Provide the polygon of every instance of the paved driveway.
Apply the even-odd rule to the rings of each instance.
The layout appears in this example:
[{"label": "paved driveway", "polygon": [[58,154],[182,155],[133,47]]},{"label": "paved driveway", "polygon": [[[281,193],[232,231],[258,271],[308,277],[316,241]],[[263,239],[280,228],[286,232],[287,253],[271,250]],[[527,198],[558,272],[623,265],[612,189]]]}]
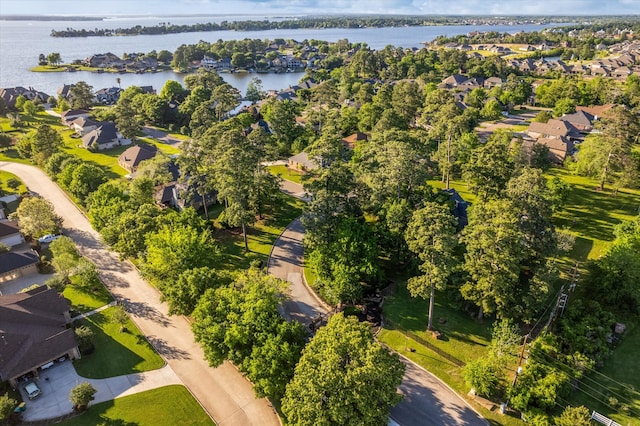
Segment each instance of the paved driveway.
[{"label": "paved driveway", "polygon": [[30,287],[35,284],[42,285],[46,281],[54,276],[56,274],[44,274],[36,273],[25,276],[20,277],[0,284],[0,295],[16,294],[26,288]]},{"label": "paved driveway", "polygon": [[32,166],[16,163],[0,162],[0,168],[16,175],[31,189],[52,202],[57,213],[64,219],[63,226],[66,234],[73,239],[81,253],[95,263],[105,284],[116,298],[124,302],[126,308],[139,328],[209,414],[218,426],[233,425],[267,425],[280,426],[279,418],[267,400],[256,398],[251,383],[243,377],[232,364],[226,363],[212,369],[204,359],[203,351],[195,341],[189,323],[185,317],[168,315],[166,304],[161,302],[159,292],[142,279],[136,268],[129,262],[121,262],[118,255],[106,249],[87,219],[67,197],[65,193],[40,170]]},{"label": "paved driveway", "polygon": [[[484,425],[488,423],[458,395],[445,384],[426,370],[405,358],[401,358],[407,367],[399,390],[404,396],[403,400],[390,411],[391,423],[402,426],[455,425]],[[268,263],[268,272],[277,277],[290,282],[290,298],[283,305],[284,316],[289,320],[294,319],[306,325],[319,315],[326,315],[331,309],[304,283],[303,270],[303,244],[304,228],[299,217],[289,225],[274,244]],[[300,185],[285,180],[283,191],[293,194],[305,194]]]},{"label": "paved driveway", "polygon": [[23,414],[23,418],[26,422],[53,418],[70,413],[73,407],[69,399],[71,389],[81,383],[88,382],[97,390],[93,404],[173,384],[183,384],[178,377],[168,365],[160,369],[147,372],[104,379],[89,379],[79,376],[76,372],[71,361],[67,360],[62,363],[58,363],[46,370],[42,371],[40,377],[36,382],[42,393],[39,397],[30,401],[27,397],[21,384],[19,388],[28,408]]}]

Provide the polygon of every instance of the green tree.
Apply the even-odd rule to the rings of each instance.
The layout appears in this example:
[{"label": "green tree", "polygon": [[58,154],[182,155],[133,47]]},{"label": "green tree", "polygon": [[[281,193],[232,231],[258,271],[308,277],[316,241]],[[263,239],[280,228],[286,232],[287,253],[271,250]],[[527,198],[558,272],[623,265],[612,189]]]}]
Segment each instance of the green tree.
[{"label": "green tree", "polygon": [[165,225],[158,231],[146,236],[147,247],[145,260],[143,266],[143,272],[162,290],[163,285],[171,285],[183,271],[199,267],[211,266],[218,255],[218,248],[209,232],[200,232],[195,228],[182,225],[170,226]]},{"label": "green tree", "polygon": [[139,116],[133,107],[131,102],[126,101],[126,98],[121,97],[115,108],[116,116],[115,124],[118,130],[125,138],[135,141],[136,137],[143,127]]},{"label": "green tree", "polygon": [[554,422],[556,426],[590,426],[593,424],[591,420],[591,414],[588,408],[584,406],[572,407],[574,406],[567,406],[564,410],[560,416],[555,418]]},{"label": "green tree", "polygon": [[125,309],[122,305],[118,305],[114,307],[113,306],[110,318],[113,323],[119,326],[120,333],[126,331],[126,327],[129,321],[129,316]]},{"label": "green tree", "polygon": [[51,65],[55,66],[59,64],[61,61],[61,57],[60,53],[54,52],[47,55],[47,62]]},{"label": "green tree", "polygon": [[56,130],[47,124],[41,124],[34,130],[20,140],[17,147],[20,155],[26,158],[30,158],[40,165],[44,165],[50,156],[59,150],[63,143],[62,138]]},{"label": "green tree", "polygon": [[76,109],[88,109],[93,105],[95,96],[93,92],[93,87],[83,81],[79,81],[71,87],[70,92],[70,98],[71,106]]},{"label": "green tree", "polygon": [[265,93],[262,85],[262,81],[257,77],[253,77],[250,81],[248,85],[246,90],[245,99],[253,103],[257,102],[261,100],[265,97]]},{"label": "green tree", "polygon": [[498,388],[500,380],[500,374],[501,370],[493,358],[481,358],[467,363],[463,370],[463,374],[466,384],[474,389],[476,394],[486,397],[490,397],[494,395]]},{"label": "green tree", "polygon": [[606,184],[609,183],[619,186],[630,180],[637,173],[633,173],[638,169],[633,165],[635,161],[632,155],[632,145],[622,139],[599,134],[601,135],[588,135],[581,144],[577,154],[576,169],[576,173],[598,179],[600,190],[604,190]]},{"label": "green tree", "polygon": [[63,172],[69,167],[72,167],[71,178],[67,185],[67,188],[72,194],[83,202],[90,193],[94,191],[107,180],[106,174],[104,172],[101,167],[93,164],[82,163],[78,165],[67,166]]},{"label": "green tree", "polygon": [[177,81],[173,80],[167,80],[159,93],[159,97],[167,101],[183,101],[186,94],[185,88]]},{"label": "green tree", "polygon": [[389,408],[398,403],[401,397],[397,392],[397,388],[401,382],[404,371],[404,366],[397,355],[380,346],[373,338],[369,325],[361,323],[354,317],[345,317],[340,313],[330,317],[327,325],[321,328],[307,345],[299,362],[296,367],[294,376],[287,386],[285,395],[282,401],[282,411],[289,424],[298,426],[303,425],[343,425],[347,424],[370,425],[384,425],[388,423]]},{"label": "green tree", "polygon": [[556,117],[560,117],[566,114],[570,114],[576,112],[576,101],[572,99],[566,98],[562,98],[557,101],[553,109],[553,115]]},{"label": "green tree", "polygon": [[83,382],[73,388],[70,392],[69,398],[74,407],[74,410],[79,411],[84,411],[92,400],[94,400],[94,396],[97,391],[91,384],[87,382]]},{"label": "green tree", "polygon": [[0,421],[4,421],[8,419],[12,414],[14,409],[18,404],[16,400],[10,397],[9,397],[8,393],[4,393],[6,394],[0,395]]},{"label": "green tree", "polygon": [[30,197],[23,200],[17,208],[16,213],[20,229],[22,233],[33,238],[37,238],[43,235],[51,233],[57,233],[62,225],[62,218],[55,214],[53,205],[48,201],[39,197]]},{"label": "green tree", "polygon": [[456,231],[457,222],[447,207],[433,202],[427,202],[424,207],[414,212],[406,230],[405,237],[409,248],[420,260],[419,268],[423,275],[410,278],[407,284],[407,288],[413,297],[429,298],[429,306],[428,331],[433,329],[434,302],[436,289],[443,290],[452,271],[453,265],[453,252],[457,244]]},{"label": "green tree", "polygon": [[207,289],[220,287],[227,280],[213,269],[207,266],[186,270],[179,275],[174,284],[163,286],[162,300],[168,302],[168,311],[170,315],[190,315],[194,309],[198,301]]},{"label": "green tree", "polygon": [[520,266],[523,256],[520,244],[523,237],[519,227],[519,218],[515,207],[509,200],[495,200],[474,204],[469,210],[469,223],[463,231],[462,241],[466,246],[464,269],[469,275],[469,279],[461,288],[462,297],[475,303],[480,307],[479,319],[485,313],[497,313],[498,317],[507,317],[512,310],[518,306],[515,289],[520,272]]},{"label": "green tree", "polygon": [[28,100],[24,103],[23,107],[23,111],[28,115],[32,116],[32,117],[36,115],[38,111],[38,107],[33,101],[29,100]]},{"label": "green tree", "polygon": [[67,279],[73,270],[78,264],[80,257],[74,242],[68,237],[62,236],[53,242],[48,246],[53,255],[52,264],[57,272],[57,273]]},{"label": "green tree", "polygon": [[472,192],[477,195],[482,200],[498,196],[504,189],[513,172],[513,162],[509,154],[508,148],[511,138],[509,133],[495,133],[486,144],[480,146],[472,152],[469,162],[465,164],[463,175],[469,184]]},{"label": "green tree", "polygon": [[260,396],[266,396],[277,401],[282,396],[286,384],[291,378],[304,343],[304,331],[298,322],[287,323],[278,312],[278,306],[283,300],[283,291],[288,284],[254,269],[241,273],[231,285],[214,289],[210,288],[205,292],[194,311],[192,328],[196,339],[202,346],[206,358],[212,366],[217,366],[227,358],[240,368],[254,384],[256,393]]},{"label": "green tree", "polygon": [[82,325],[75,328],[74,331],[79,348],[81,354],[86,354],[90,352],[94,347],[95,333],[91,329],[91,328],[85,325]]}]

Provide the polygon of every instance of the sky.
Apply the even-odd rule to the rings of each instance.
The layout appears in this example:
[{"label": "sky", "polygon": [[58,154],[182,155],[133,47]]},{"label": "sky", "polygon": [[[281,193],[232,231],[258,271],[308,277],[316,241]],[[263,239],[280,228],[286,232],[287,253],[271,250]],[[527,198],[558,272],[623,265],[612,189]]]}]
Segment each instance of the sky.
[{"label": "sky", "polygon": [[428,14],[451,15],[628,15],[640,15],[640,0],[236,0],[0,0],[0,15],[79,15],[83,16],[146,15],[156,16],[173,15],[207,14],[211,15],[230,14],[234,15],[247,14],[270,16],[281,14],[311,15],[318,14]]}]

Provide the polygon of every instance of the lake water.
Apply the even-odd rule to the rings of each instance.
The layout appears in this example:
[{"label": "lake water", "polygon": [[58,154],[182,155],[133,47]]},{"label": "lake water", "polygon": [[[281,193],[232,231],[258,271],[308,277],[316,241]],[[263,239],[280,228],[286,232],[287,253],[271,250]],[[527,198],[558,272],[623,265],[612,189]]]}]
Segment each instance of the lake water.
[{"label": "lake water", "polygon": [[[60,53],[63,62],[70,62],[75,59],[83,59],[97,53],[111,52],[119,56],[125,53],[167,50],[173,52],[182,44],[194,44],[202,40],[209,42],[238,39],[270,39],[279,38],[299,40],[314,39],[334,42],[341,39],[347,39],[351,42],[363,42],[373,49],[381,49],[388,45],[403,47],[422,47],[424,42],[432,40],[440,35],[452,36],[475,31],[494,31],[511,33],[540,30],[555,24],[542,25],[446,26],[348,29],[313,29],[250,31],[221,31],[155,35],[73,38],[56,38],[49,36],[52,29],[128,28],[136,25],[151,26],[163,22],[178,24],[192,24],[202,22],[218,22],[222,20],[263,19],[267,17],[171,17],[125,18],[121,17],[97,21],[0,21],[0,87],[29,86],[52,95],[64,84],[85,81],[96,89],[117,86],[116,78],[121,78],[121,87],[152,85],[158,92],[167,80],[172,79],[182,83],[184,76],[171,71],[152,74],[122,74],[77,72],[35,73],[28,70],[37,65],[39,54]],[[224,79],[244,94],[251,77],[258,76],[262,81],[265,90],[277,90],[286,88],[297,83],[304,73],[286,73],[282,74],[222,74]]]}]

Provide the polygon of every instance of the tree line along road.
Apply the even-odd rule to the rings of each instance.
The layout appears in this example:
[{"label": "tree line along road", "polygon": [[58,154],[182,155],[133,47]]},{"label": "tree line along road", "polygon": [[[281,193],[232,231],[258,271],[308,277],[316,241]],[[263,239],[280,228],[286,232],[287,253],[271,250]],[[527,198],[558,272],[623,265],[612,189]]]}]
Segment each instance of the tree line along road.
[{"label": "tree line along road", "polygon": [[116,298],[123,303],[137,325],[150,342],[163,357],[190,391],[219,426],[271,425],[280,426],[280,421],[276,413],[267,400],[255,398],[252,386],[233,365],[227,362],[216,368],[209,367],[199,346],[194,340],[189,323],[185,317],[168,316],[166,304],[160,302],[159,292],[144,280],[130,262],[121,260],[103,245],[97,232],[93,230],[87,218],[66,195],[46,174],[36,167],[18,163],[0,162],[0,169],[17,175],[30,190],[48,200],[54,205],[56,213],[62,217],[65,234],[73,239],[82,255],[94,262],[100,272],[101,279]]}]

